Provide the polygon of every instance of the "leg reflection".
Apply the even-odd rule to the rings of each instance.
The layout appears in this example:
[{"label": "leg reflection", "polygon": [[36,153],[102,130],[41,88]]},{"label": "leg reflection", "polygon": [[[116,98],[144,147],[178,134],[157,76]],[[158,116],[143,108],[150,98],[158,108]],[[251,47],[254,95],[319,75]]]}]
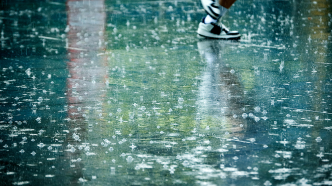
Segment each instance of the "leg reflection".
[{"label": "leg reflection", "polygon": [[200,128],[213,129],[212,131],[221,133],[232,133],[232,136],[240,137],[244,133],[242,132],[246,127],[246,120],[242,119],[242,115],[244,111],[244,103],[242,102],[244,95],[238,78],[235,74],[234,71],[225,64],[222,58],[223,51],[229,46],[236,45],[239,43],[234,42],[215,40],[203,40],[198,42],[198,49],[203,61],[206,62],[206,67],[201,77],[201,83],[199,88],[198,109],[197,118],[199,118],[200,124]]}]

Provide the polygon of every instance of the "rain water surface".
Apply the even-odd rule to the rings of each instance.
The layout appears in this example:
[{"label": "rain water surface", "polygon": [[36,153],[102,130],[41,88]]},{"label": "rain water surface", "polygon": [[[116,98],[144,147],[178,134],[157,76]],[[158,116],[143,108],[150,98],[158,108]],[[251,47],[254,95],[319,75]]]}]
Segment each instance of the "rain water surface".
[{"label": "rain water surface", "polygon": [[205,14],[199,0],[51,0],[39,1],[2,0],[0,4],[0,177],[1,185],[209,185],[332,185],[332,98],[331,22],[332,4],[330,0],[267,0],[238,0],[223,19],[223,23],[242,34],[241,41],[201,40],[196,37],[196,30],[201,19]]}]

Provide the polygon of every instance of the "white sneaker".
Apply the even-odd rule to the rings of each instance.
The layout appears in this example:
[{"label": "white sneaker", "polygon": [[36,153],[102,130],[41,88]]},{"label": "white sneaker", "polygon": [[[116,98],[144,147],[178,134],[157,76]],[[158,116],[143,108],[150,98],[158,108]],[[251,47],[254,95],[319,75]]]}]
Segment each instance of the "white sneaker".
[{"label": "white sneaker", "polygon": [[241,36],[238,31],[231,31],[221,23],[209,23],[207,24],[203,23],[204,20],[201,22],[200,23],[197,31],[199,39],[200,38],[204,38],[223,39],[240,39]]}]

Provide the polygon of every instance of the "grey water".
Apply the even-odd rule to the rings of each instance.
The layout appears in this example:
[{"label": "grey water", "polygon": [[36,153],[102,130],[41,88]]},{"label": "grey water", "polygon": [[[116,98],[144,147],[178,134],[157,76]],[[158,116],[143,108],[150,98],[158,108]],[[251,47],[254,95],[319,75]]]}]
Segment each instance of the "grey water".
[{"label": "grey water", "polygon": [[0,6],[0,185],[212,185],[332,185],[332,105],[332,60],[331,56],[332,38],[332,2],[328,0],[268,0],[238,0],[222,20],[224,24],[242,34],[240,41],[208,40],[197,39],[196,32],[200,21],[205,14],[199,0],[28,0],[2,0]]}]

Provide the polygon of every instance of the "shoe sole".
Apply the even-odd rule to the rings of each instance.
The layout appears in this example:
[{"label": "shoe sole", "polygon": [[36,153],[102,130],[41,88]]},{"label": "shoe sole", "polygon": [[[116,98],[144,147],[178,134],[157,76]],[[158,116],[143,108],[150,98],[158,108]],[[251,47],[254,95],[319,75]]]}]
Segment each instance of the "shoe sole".
[{"label": "shoe sole", "polygon": [[226,35],[222,37],[212,37],[206,36],[199,34],[197,34],[197,37],[200,39],[213,39],[228,40],[239,40],[241,37],[240,33],[239,35]]}]

